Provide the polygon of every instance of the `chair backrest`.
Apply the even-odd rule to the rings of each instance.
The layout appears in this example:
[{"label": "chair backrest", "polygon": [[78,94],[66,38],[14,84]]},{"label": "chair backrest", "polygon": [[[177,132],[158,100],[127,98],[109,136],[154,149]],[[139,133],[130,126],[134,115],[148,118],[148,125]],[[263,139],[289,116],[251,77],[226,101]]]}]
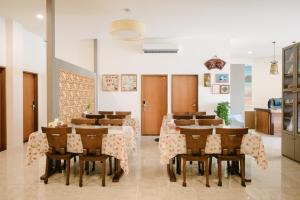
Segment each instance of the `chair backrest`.
[{"label": "chair backrest", "polygon": [[240,154],[240,150],[243,136],[248,133],[248,128],[216,128],[216,134],[220,134],[221,136],[221,142],[222,154],[226,154],[224,155],[231,154]]},{"label": "chair backrest", "polygon": [[46,127],[42,127],[42,132],[46,134],[47,139],[49,148],[48,151],[48,153],[55,154],[60,154],[62,155],[66,153],[67,149],[67,135],[68,133],[72,133],[72,128],[70,127],[62,127],[54,128]]},{"label": "chair backrest", "polygon": [[112,111],[98,111],[98,114],[106,115],[115,113]]},{"label": "chair backrest", "polygon": [[194,115],[199,116],[206,115],[206,112],[204,111],[198,111],[200,112],[195,112]]},{"label": "chair backrest", "polygon": [[103,134],[107,134],[108,133],[108,129],[106,128],[92,128],[88,129],[84,128],[76,128],[76,133],[79,134],[80,134],[83,147],[83,154],[86,155],[101,155],[102,153],[102,144]]},{"label": "chair backrest", "polygon": [[115,114],[118,115],[125,115],[126,116],[131,115],[131,111],[116,111]]},{"label": "chair backrest", "polygon": [[126,117],[126,115],[107,115],[107,118],[110,119],[125,119]]},{"label": "chair backrest", "polygon": [[176,119],[193,119],[193,115],[186,114],[184,115],[173,115],[173,118]]},{"label": "chair backrest", "polygon": [[74,124],[79,125],[83,124],[90,125],[95,125],[96,123],[96,119],[81,118],[73,118],[72,120],[71,118],[71,123]]},{"label": "chair backrest", "polygon": [[174,120],[175,125],[178,126],[184,126],[195,125],[195,120],[185,119],[176,119],[178,120]]},{"label": "chair backrest", "polygon": [[88,114],[87,113],[86,118],[91,119],[101,119],[105,118],[105,115],[103,114]]},{"label": "chair backrest", "polygon": [[207,137],[212,134],[213,130],[212,128],[206,129],[186,129],[182,128],[181,130],[180,128],[180,133],[185,135],[186,140],[186,144],[187,154],[190,155],[199,155],[203,156],[205,153],[205,149],[206,145]]},{"label": "chair backrest", "polygon": [[196,119],[214,119],[217,117],[214,115],[196,115]]},{"label": "chair backrest", "polygon": [[224,124],[223,123],[223,119],[199,119],[198,121],[198,125],[203,126],[209,126],[213,125],[215,126]]},{"label": "chair backrest", "polygon": [[116,126],[122,126],[123,124],[123,119],[100,119],[98,123],[98,124],[103,126],[107,125]]}]

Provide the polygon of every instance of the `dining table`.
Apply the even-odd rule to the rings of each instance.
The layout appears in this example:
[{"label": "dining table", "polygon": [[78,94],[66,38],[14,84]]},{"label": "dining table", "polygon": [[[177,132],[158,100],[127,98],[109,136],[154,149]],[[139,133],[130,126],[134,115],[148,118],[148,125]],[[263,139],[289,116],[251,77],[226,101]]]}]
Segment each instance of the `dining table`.
[{"label": "dining table", "polygon": [[[180,127],[176,127],[174,120],[169,116],[165,116],[163,119],[160,131],[159,143],[160,157],[160,163],[167,166],[167,171],[169,178],[171,182],[176,182],[176,176],[174,172],[173,159],[178,155],[186,153],[186,144],[185,135],[180,134]],[[262,139],[260,135],[251,132],[243,136],[241,147],[241,153],[253,157],[256,161],[257,165],[262,169],[266,169],[268,166],[268,162],[266,156],[264,145]],[[207,154],[221,154],[222,151],[221,146],[221,137],[219,134],[215,134],[215,129],[218,128],[223,127],[222,125],[214,126],[200,126],[196,124],[195,125],[185,126],[183,128],[214,128],[213,134],[208,136],[206,143],[205,152]],[[252,181],[249,178],[248,181]]]},{"label": "dining table", "polygon": [[[116,160],[117,166],[112,178],[113,182],[118,182],[123,174],[127,175],[129,172],[129,163],[128,158],[130,153],[135,153],[137,149],[137,138],[136,133],[131,126],[109,126],[87,125],[79,125],[69,124],[72,128],[72,133],[67,135],[67,152],[79,154],[83,152],[83,148],[81,139],[80,135],[75,133],[75,128],[108,128],[108,134],[103,135],[102,149],[102,153],[114,157]],[[29,166],[35,161],[43,157],[49,148],[47,139],[46,134],[41,132],[42,131],[38,131],[30,134],[27,147],[26,156],[26,164]],[[42,175],[41,179],[44,177]]]}]

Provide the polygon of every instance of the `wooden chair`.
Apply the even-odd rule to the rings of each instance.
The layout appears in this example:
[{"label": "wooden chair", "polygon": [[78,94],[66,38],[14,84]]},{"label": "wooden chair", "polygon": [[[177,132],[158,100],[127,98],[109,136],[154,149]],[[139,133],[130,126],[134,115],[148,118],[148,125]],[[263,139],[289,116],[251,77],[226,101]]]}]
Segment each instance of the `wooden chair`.
[{"label": "wooden chair", "polygon": [[198,125],[203,126],[213,126],[211,125],[215,126],[222,125],[223,123],[223,119],[199,119],[198,121]]},{"label": "wooden chair", "polygon": [[174,120],[174,122],[176,125],[177,126],[184,126],[195,125],[195,120],[185,119],[176,119],[178,120]]},{"label": "wooden chair", "polygon": [[106,126],[110,125],[113,126],[122,126],[123,124],[123,119],[100,119],[99,121],[99,125]]},{"label": "wooden chair", "polygon": [[206,112],[204,111],[198,111],[200,112],[195,112],[194,115],[199,116],[206,115]]},{"label": "wooden chair", "polygon": [[126,115],[107,115],[107,118],[110,119],[125,119],[126,117]]},{"label": "wooden chair", "polygon": [[115,113],[112,111],[98,111],[98,114],[107,115]]},{"label": "wooden chair", "polygon": [[217,117],[214,115],[196,115],[196,119],[214,119]]},{"label": "wooden chair", "polygon": [[209,187],[209,167],[208,160],[209,156],[205,154],[205,148],[208,135],[212,135],[213,129],[184,129],[184,128],[180,130],[180,133],[185,135],[186,141],[186,147],[187,153],[185,154],[180,155],[183,161],[183,186],[186,187],[186,161],[193,161],[204,162],[206,181],[206,187]]},{"label": "wooden chair", "polygon": [[186,114],[184,115],[173,115],[173,118],[176,119],[193,119],[193,115]]},{"label": "wooden chair", "polygon": [[243,136],[248,133],[248,128],[217,128],[216,130],[216,134],[220,134],[221,136],[221,143],[222,153],[214,156],[217,158],[218,168],[218,176],[219,180],[218,182],[218,186],[222,186],[222,166],[221,162],[224,161],[240,161],[240,165],[241,185],[245,187],[245,155],[240,153],[241,145]]},{"label": "wooden chair", "polygon": [[118,115],[125,115],[126,116],[131,115],[131,111],[116,111],[115,114]]},{"label": "wooden chair", "polygon": [[71,127],[63,128],[52,128],[42,127],[42,132],[47,134],[46,135],[49,147],[48,152],[46,152],[46,164],[44,182],[46,185],[48,182],[49,173],[52,167],[51,164],[53,160],[57,162],[58,166],[60,171],[60,164],[61,160],[65,160],[63,161],[66,162],[65,170],[66,176],[66,185],[69,185],[70,167],[70,161],[73,156],[74,158],[74,154],[70,153],[67,152],[67,135],[68,133],[72,133],[72,129]]},{"label": "wooden chair", "polygon": [[107,155],[103,154],[102,153],[102,142],[103,134],[107,134],[108,132],[108,128],[88,129],[76,128],[76,134],[80,134],[82,142],[83,148],[83,153],[79,154],[80,172],[79,182],[79,186],[82,187],[83,182],[82,177],[83,179],[83,172],[84,162],[89,161],[87,162],[91,162],[100,161],[102,164],[102,184],[103,188],[105,186],[106,166],[106,161],[108,157]]},{"label": "wooden chair", "polygon": [[73,118],[72,120],[71,118],[71,122],[72,124],[81,125],[95,125],[96,123],[96,119],[79,118]]},{"label": "wooden chair", "polygon": [[97,125],[100,118],[101,119],[105,118],[105,115],[103,114],[88,114],[87,113],[86,118],[91,119],[95,119],[96,120],[95,124]]}]

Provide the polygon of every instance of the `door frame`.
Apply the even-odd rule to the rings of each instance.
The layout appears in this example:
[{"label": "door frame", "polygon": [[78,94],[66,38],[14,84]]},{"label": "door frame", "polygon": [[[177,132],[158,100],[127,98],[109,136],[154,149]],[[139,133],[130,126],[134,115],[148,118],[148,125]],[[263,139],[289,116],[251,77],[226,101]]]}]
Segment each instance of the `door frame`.
[{"label": "door frame", "polygon": [[146,77],[156,76],[165,77],[166,79],[167,84],[166,91],[166,100],[167,114],[168,112],[168,74],[141,74],[141,86],[140,103],[140,107],[141,123],[141,135],[144,136],[159,136],[155,134],[148,134],[144,135],[143,132],[143,114],[142,116],[143,110],[143,78]]},{"label": "door frame", "polygon": [[171,111],[173,114],[173,100],[174,102],[173,98],[174,100],[173,95],[173,77],[176,76],[194,76],[198,79],[196,79],[197,83],[197,89],[196,94],[197,98],[196,101],[197,99],[196,104],[196,110],[199,111],[198,108],[199,110],[199,101],[198,103],[199,99],[199,74],[172,74],[171,79]]},{"label": "door frame", "polygon": [[5,148],[0,149],[0,151],[3,151],[7,149],[7,128],[6,107],[6,68],[1,66],[0,65],[0,70],[4,70],[2,71],[3,81],[3,86],[4,84],[3,91],[4,96],[0,94],[0,96],[2,104],[0,105],[1,107],[2,114],[2,118],[1,118],[3,126],[1,127],[0,127],[2,130],[1,129],[2,134],[0,135],[2,143],[4,147]]},{"label": "door frame", "polygon": [[[34,114],[34,123],[35,121],[34,127],[35,131],[38,131],[38,113],[39,109],[38,104],[38,73],[31,72],[27,71],[23,71],[23,84],[24,82],[24,74],[30,74],[34,76],[35,87],[34,91],[35,89],[35,94],[33,95],[35,95],[34,99],[36,103],[36,112]],[[23,142],[28,142],[24,140],[24,124],[23,125]],[[23,90],[23,102],[24,100],[24,88]],[[23,107],[23,117],[24,115],[24,105]],[[24,118],[23,121],[24,122]]]}]

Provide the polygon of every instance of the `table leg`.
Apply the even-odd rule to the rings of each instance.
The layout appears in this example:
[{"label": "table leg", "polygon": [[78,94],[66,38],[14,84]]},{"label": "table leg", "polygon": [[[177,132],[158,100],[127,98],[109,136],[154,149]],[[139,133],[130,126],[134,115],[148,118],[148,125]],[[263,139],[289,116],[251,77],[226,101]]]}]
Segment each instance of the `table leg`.
[{"label": "table leg", "polygon": [[[55,161],[50,159],[49,162],[48,178],[52,176],[52,175],[58,171],[59,171],[57,162],[61,162],[60,160],[53,162]],[[44,173],[41,177],[40,175],[40,180],[44,180],[45,179],[45,175]]]},{"label": "table leg", "polygon": [[[236,175],[241,176],[239,166],[239,161],[232,161],[229,173],[231,175]],[[250,179],[246,179],[245,177],[245,182],[249,182],[253,181]]]},{"label": "table leg", "polygon": [[169,161],[169,164],[167,164],[167,170],[170,181],[171,182],[176,182],[176,177],[174,171],[173,165],[173,161],[171,158]]},{"label": "table leg", "polygon": [[119,182],[120,179],[124,173],[123,169],[121,169],[120,165],[120,161],[119,159],[115,159],[116,165],[116,169],[113,176],[112,181],[115,182]]},{"label": "table leg", "polygon": [[181,157],[180,156],[176,156],[176,172],[179,176],[181,173]]}]

